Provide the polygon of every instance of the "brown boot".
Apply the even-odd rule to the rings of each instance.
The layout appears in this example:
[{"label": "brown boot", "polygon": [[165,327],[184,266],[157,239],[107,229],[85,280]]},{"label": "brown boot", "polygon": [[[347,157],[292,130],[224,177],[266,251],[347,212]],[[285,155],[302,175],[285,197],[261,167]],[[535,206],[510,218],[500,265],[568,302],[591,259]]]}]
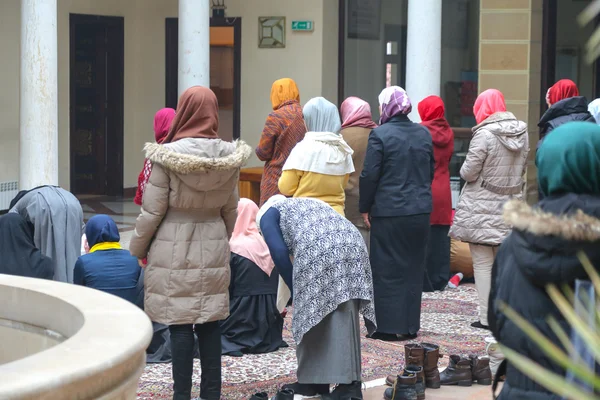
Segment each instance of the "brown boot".
[{"label": "brown boot", "polygon": [[[404,346],[405,350],[405,366],[409,366],[422,367],[424,366],[425,353],[425,349],[419,344],[415,343],[411,343]],[[389,386],[393,386],[397,378],[397,375],[389,375],[386,379],[386,384]],[[437,366],[437,360],[436,363]]]},{"label": "brown boot", "polygon": [[441,385],[455,385],[467,387],[472,386],[471,360],[455,355],[450,355],[450,362],[448,366],[440,375],[440,381]]},{"label": "brown boot", "polygon": [[480,385],[492,385],[492,373],[490,367],[490,359],[487,357],[479,357],[471,354],[470,358],[471,362],[472,380]]},{"label": "brown boot", "polygon": [[440,375],[438,367],[438,361],[440,357],[439,346],[434,344],[428,343],[421,343],[425,353],[424,362],[424,370],[426,387],[432,389],[438,389],[441,387],[440,380]]}]

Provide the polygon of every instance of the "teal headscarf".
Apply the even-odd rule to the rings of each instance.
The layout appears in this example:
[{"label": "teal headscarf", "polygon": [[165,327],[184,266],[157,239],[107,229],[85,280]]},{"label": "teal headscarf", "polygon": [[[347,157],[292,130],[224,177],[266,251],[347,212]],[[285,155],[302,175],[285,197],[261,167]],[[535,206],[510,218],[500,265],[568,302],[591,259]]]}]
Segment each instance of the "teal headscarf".
[{"label": "teal headscarf", "polygon": [[559,127],[546,136],[536,155],[536,163],[538,167],[538,181],[540,189],[545,196],[549,196],[566,193],[585,194],[600,194],[600,126],[587,122],[569,122]]},{"label": "teal headscarf", "polygon": [[303,114],[306,125],[309,132],[323,132],[340,133],[341,129],[341,118],[337,107],[332,103],[322,97],[316,97],[307,102],[303,108]]}]

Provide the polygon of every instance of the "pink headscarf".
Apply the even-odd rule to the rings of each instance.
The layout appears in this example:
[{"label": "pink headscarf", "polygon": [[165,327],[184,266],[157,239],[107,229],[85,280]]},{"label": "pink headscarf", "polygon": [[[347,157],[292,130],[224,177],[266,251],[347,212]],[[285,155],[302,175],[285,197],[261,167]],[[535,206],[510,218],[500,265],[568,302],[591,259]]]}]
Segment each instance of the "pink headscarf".
[{"label": "pink headscarf", "polygon": [[161,143],[168,133],[172,122],[176,114],[175,110],[171,108],[164,108],[155,113],[154,124],[155,139],[157,143]]},{"label": "pink headscarf", "polygon": [[251,200],[244,198],[240,198],[238,205],[238,215],[230,243],[230,251],[244,257],[252,261],[269,276],[270,276],[275,264],[272,259],[267,245],[258,230],[256,219],[259,209],[257,205]]},{"label": "pink headscarf", "polygon": [[490,116],[498,112],[503,112],[507,111],[503,94],[499,90],[493,89],[488,89],[480,94],[476,100],[474,106],[474,115],[475,115],[477,124],[481,124],[486,119]]},{"label": "pink headscarf", "polygon": [[342,128],[353,127],[359,127],[373,129],[378,126],[372,120],[372,115],[369,103],[357,97],[348,97],[342,104],[340,109],[342,120]]}]

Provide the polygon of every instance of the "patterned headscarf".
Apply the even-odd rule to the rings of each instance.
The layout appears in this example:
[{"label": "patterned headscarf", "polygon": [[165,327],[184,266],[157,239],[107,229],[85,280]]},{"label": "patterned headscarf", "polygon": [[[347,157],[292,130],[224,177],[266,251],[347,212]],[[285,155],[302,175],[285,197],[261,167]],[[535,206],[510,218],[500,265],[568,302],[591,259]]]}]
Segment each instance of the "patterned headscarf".
[{"label": "patterned headscarf", "polygon": [[403,88],[396,86],[391,86],[383,90],[379,96],[379,101],[381,108],[381,112],[380,125],[386,123],[393,117],[400,114],[408,115],[412,110],[412,104],[406,92]]}]

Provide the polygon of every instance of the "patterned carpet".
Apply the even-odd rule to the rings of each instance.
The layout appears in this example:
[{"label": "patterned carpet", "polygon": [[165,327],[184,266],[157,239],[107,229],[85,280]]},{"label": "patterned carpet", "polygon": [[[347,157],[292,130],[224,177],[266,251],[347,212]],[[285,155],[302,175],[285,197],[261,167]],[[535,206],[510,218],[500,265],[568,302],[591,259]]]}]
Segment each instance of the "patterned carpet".
[{"label": "patterned carpet", "polygon": [[[477,296],[474,285],[461,285],[458,289],[424,295],[420,331],[418,341],[440,344],[441,351],[445,356],[440,362],[440,367],[447,364],[449,354],[474,354],[483,355],[485,351],[484,337],[489,336],[489,332],[469,327],[470,323],[477,320]],[[287,315],[284,336],[291,347],[274,353],[263,355],[247,355],[241,358],[223,357],[223,383],[222,398],[229,400],[247,399],[254,393],[263,391],[274,393],[283,384],[295,381],[296,360],[294,343],[290,333],[291,316]],[[403,364],[403,343],[389,343],[363,339],[362,346],[363,380],[368,381],[384,377],[399,370]],[[138,391],[138,399],[172,399],[171,364],[158,365],[148,365],[141,379]],[[194,388],[193,397],[198,397],[200,376],[199,361],[195,359]]]}]

